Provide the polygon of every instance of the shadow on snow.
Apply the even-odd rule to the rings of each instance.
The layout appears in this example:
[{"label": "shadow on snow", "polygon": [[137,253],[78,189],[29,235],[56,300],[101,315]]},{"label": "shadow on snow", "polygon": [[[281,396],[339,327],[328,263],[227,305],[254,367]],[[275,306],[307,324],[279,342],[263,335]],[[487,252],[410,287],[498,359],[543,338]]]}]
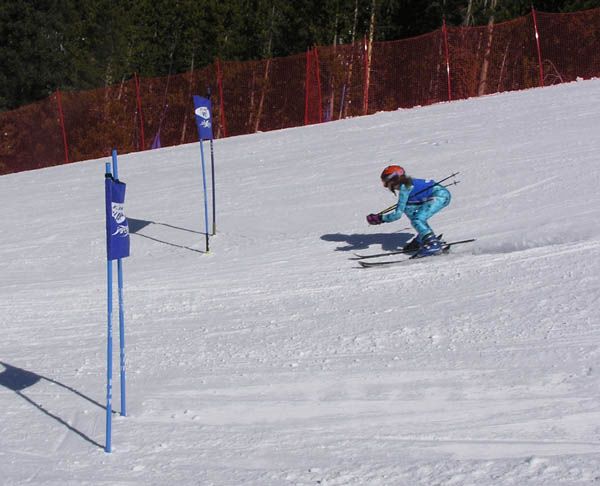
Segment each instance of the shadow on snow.
[{"label": "shadow on snow", "polygon": [[103,446],[72,426],[62,418],[50,412],[40,403],[38,403],[23,393],[24,390],[42,381],[46,381],[59,386],[64,389],[69,391],[95,405],[102,409],[106,410],[105,406],[76,390],[57,381],[21,368],[15,367],[4,362],[0,361],[0,365],[4,367],[4,370],[0,372],[0,385],[12,390],[19,396],[39,410],[82,438],[88,442],[98,447],[103,448]]},{"label": "shadow on snow", "polygon": [[155,221],[141,220],[128,217],[127,219],[130,233],[162,244],[199,253],[205,253],[205,252],[197,249],[159,239],[154,237],[139,233],[141,230],[150,225],[158,225],[181,231],[183,231],[201,235],[205,235],[206,233],[176,226],[164,223],[156,222]]},{"label": "shadow on snow", "polygon": [[394,251],[401,248],[412,238],[413,234],[409,233],[399,232],[397,233],[384,233],[362,234],[345,234],[339,233],[322,235],[321,240],[344,243],[347,244],[336,247],[335,251],[352,251],[369,249],[372,245],[376,245],[380,247],[382,251]]}]

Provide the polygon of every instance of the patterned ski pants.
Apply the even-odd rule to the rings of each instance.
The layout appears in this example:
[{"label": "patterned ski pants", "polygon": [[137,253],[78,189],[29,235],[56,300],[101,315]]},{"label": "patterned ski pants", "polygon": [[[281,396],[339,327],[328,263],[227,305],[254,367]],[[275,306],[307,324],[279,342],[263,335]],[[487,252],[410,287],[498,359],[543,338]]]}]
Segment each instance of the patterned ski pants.
[{"label": "patterned ski pants", "polygon": [[437,186],[434,190],[431,198],[423,204],[416,205],[412,204],[407,204],[404,211],[407,216],[410,219],[412,227],[417,231],[419,239],[433,231],[428,223],[428,219],[445,207],[450,203],[451,199],[450,192],[445,188]]}]

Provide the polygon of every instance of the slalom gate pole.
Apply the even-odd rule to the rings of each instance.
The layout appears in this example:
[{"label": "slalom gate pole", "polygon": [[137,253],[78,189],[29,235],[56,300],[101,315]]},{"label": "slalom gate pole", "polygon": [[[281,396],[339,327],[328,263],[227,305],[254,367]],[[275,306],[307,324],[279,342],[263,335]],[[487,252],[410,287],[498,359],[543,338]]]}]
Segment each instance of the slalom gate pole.
[{"label": "slalom gate pole", "polygon": [[202,167],[203,187],[204,191],[204,204],[205,226],[206,248],[206,252],[209,253],[209,241],[208,218],[208,210],[207,191],[206,174],[204,154],[203,145],[203,141],[201,138],[200,141],[201,161]]},{"label": "slalom gate pole", "polygon": [[[125,347],[125,336],[124,313],[123,282],[123,278],[122,257],[117,260],[118,288],[119,318],[119,334],[120,356],[120,388],[121,416],[126,416],[126,370]],[[114,148],[112,151],[112,165],[114,178],[118,180],[118,169],[117,152]]]},{"label": "slalom gate pole", "polygon": [[[457,183],[458,182],[454,182],[447,185],[445,186],[441,184],[450,178],[454,177],[460,173],[461,172],[456,172],[440,180],[418,192],[414,194],[415,196],[431,188],[431,187],[438,186],[446,187],[452,185],[456,185]],[[398,204],[395,204],[379,212],[378,214],[382,215],[390,212],[396,209],[397,205]]]},{"label": "slalom gate pole", "polygon": [[212,235],[216,235],[216,204],[215,183],[215,173],[214,154],[214,150],[213,141],[211,138],[210,142],[211,162],[212,196]]},{"label": "slalom gate pole", "polygon": [[[107,258],[107,378],[106,401],[106,431],[105,452],[110,453],[112,449],[111,448],[112,416],[112,282],[113,278],[112,271],[112,261]],[[111,170],[110,163],[106,163],[105,168],[107,175],[112,174]]]},{"label": "slalom gate pole", "polygon": [[[216,235],[216,210],[215,177],[215,173],[214,152],[213,137],[210,140],[211,167],[212,204],[212,235]],[[209,86],[208,91],[208,98],[210,101],[211,95],[211,90]],[[211,126],[212,124],[212,109],[211,111]]]},{"label": "slalom gate pole", "polygon": [[346,85],[344,84],[342,89],[340,105],[340,109],[338,119],[341,119],[342,117],[344,107],[346,90]]}]

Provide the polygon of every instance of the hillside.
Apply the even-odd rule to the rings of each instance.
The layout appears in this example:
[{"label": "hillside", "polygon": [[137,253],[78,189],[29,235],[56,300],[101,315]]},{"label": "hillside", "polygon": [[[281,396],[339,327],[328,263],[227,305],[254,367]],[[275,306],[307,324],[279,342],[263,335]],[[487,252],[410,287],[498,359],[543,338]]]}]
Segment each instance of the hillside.
[{"label": "hillside", "polygon": [[[587,484],[600,480],[600,310],[600,173],[598,169],[600,80],[593,80],[216,141],[217,233],[205,255],[199,146],[195,144],[121,156],[120,176],[128,185],[126,213],[130,219],[132,256],[124,261],[128,373],[128,416],[113,421],[113,454],[104,454],[106,314],[104,216],[104,164],[109,158],[0,177],[0,328],[4,335],[0,357],[0,405],[5,417],[0,426],[0,476],[2,484],[152,485],[499,485]],[[379,173],[390,162],[401,164],[414,176],[439,179],[459,170],[451,205],[430,221],[448,239],[478,238],[474,244],[457,247],[450,255],[383,269],[360,269],[350,256],[400,247],[412,236],[407,219],[376,227],[368,227],[364,216],[396,202],[379,182]],[[119,411],[118,368],[115,362],[115,409]]]}]

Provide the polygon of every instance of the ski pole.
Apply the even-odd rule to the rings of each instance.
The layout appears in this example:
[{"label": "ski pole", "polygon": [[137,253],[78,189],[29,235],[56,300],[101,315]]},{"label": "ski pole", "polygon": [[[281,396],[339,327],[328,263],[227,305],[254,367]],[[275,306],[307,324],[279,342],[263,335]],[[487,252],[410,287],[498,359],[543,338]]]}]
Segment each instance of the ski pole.
[{"label": "ski pole", "polygon": [[[392,211],[393,209],[394,211],[397,206],[397,204],[394,205],[381,211],[379,214],[385,214]],[[439,185],[442,187],[446,187],[444,188],[451,186],[456,185],[461,182],[459,181],[454,181],[454,182],[447,184],[444,185],[440,184],[433,184],[435,185]],[[432,187],[434,186],[429,186]]]},{"label": "ski pole", "polygon": [[[457,184],[461,181],[450,183],[446,185],[442,185],[441,183],[459,174],[459,172],[456,172],[437,182],[417,192],[414,196],[415,196],[433,187],[438,185],[444,187],[446,187]],[[378,214],[382,215],[392,211],[396,209],[397,204],[395,204],[379,212]]]}]

